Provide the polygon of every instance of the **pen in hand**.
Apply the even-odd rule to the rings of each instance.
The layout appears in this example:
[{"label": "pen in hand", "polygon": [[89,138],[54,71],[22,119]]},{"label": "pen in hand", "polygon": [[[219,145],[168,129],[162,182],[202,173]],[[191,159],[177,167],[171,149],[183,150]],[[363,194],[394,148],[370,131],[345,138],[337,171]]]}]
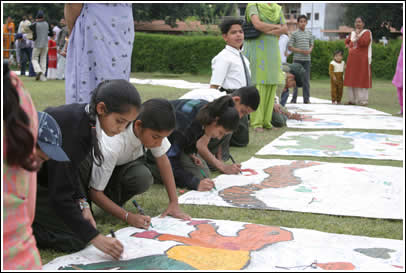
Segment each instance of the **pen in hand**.
[{"label": "pen in hand", "polygon": [[[135,198],[132,202],[137,209],[138,211],[141,215],[145,215],[144,211],[136,201]],[[151,222],[150,221],[150,225],[153,229],[153,226]]]},{"label": "pen in hand", "polygon": [[[233,164],[237,164],[236,163],[234,159],[231,154],[229,154],[231,161],[232,159]],[[239,173],[242,174],[241,170],[240,169]]]},{"label": "pen in hand", "polygon": [[[200,169],[200,171],[204,178],[208,178],[202,169]],[[214,184],[213,187],[217,192],[217,190],[215,186]]]}]

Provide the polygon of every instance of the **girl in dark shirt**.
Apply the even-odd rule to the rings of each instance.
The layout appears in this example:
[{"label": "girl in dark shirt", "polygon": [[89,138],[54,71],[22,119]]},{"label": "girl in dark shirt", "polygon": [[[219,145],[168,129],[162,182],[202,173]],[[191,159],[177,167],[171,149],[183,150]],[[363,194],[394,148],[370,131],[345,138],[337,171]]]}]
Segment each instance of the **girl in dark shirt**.
[{"label": "girl in dark shirt", "polygon": [[83,248],[90,242],[97,248],[116,259],[120,257],[123,251],[123,245],[114,238],[103,236],[96,228],[96,224],[86,199],[86,191],[81,184],[79,178],[79,166],[90,152],[96,164],[103,162],[103,157],[98,142],[98,138],[102,132],[109,136],[115,135],[123,131],[129,123],[136,119],[141,106],[141,100],[138,92],[134,86],[125,80],[110,80],[100,83],[93,93],[90,104],[70,104],[57,107],[48,108],[44,111],[53,116],[60,126],[63,138],[62,147],[70,159],[69,163],[50,160],[45,163],[38,174],[38,185],[36,211],[33,227],[38,246],[42,248],[51,248],[64,251],[77,251]]},{"label": "girl in dark shirt", "polygon": [[209,103],[203,100],[175,100],[170,102],[175,106],[177,126],[175,130],[168,138],[171,143],[171,147],[167,154],[170,160],[175,178],[176,185],[180,187],[186,187],[193,190],[206,191],[211,190],[214,186],[213,181],[209,179],[210,172],[205,161],[196,154],[200,145],[208,145],[211,138],[221,139],[225,135],[233,132],[238,128],[239,120],[239,114],[235,108],[233,99],[229,96],[223,96]]}]

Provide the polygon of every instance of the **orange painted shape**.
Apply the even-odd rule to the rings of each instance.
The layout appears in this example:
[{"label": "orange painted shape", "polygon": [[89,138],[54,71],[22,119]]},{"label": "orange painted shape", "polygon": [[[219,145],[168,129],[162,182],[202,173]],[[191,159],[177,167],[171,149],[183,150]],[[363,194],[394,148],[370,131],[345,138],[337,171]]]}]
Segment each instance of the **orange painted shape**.
[{"label": "orange painted shape", "polygon": [[321,268],[325,270],[354,270],[355,268],[355,267],[352,263],[344,262],[333,262],[329,263],[317,263],[316,266]]}]

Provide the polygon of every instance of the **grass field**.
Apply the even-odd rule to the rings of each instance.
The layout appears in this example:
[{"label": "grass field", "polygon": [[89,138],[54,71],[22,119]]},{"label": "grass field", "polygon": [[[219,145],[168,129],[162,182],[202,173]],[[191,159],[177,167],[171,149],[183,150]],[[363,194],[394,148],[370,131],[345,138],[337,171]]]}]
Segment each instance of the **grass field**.
[{"label": "grass field", "polygon": [[[182,209],[193,218],[206,218],[231,220],[296,228],[310,229],[333,233],[397,239],[403,240],[403,220],[390,220],[354,217],[346,217],[307,213],[279,211],[249,210],[245,209],[192,205],[181,205]],[[26,88],[31,94],[37,109],[42,110],[49,106],[63,105],[65,100],[64,87],[64,81],[49,80],[45,82],[36,82],[34,78],[21,77]],[[390,81],[374,80],[373,87],[369,93],[369,107],[395,115],[399,110],[396,90]],[[231,147],[231,152],[236,161],[241,162],[248,160],[262,147],[281,135],[286,131],[294,129],[281,128],[261,133],[250,132],[250,144],[244,148]],[[138,201],[144,209],[147,215],[153,217],[158,215],[166,209],[168,202],[166,191],[162,185],[153,185],[147,192],[137,197]],[[404,162],[399,161],[344,158],[330,158],[298,156],[263,156],[260,158],[301,159],[314,160],[327,162],[369,164],[402,167]],[[168,99],[175,99],[190,90],[160,86],[142,85],[135,85],[140,93],[143,101],[155,97],[162,97]],[[98,229],[104,234],[108,234],[111,229],[117,230],[126,227],[125,223],[105,213],[96,207],[94,211]],[[137,73],[130,76],[142,79],[151,78],[181,79],[187,81],[209,83],[209,75],[180,75],[153,73]],[[311,80],[311,95],[323,99],[330,99],[330,84],[329,79]],[[56,257],[67,254],[50,250],[40,250],[43,265]],[[362,131],[403,135],[401,131],[366,130]],[[124,208],[135,213],[135,209],[129,201]],[[344,103],[346,100],[346,94],[344,89]],[[214,173],[211,177],[215,177],[220,173]],[[299,95],[303,94],[299,89]]]}]

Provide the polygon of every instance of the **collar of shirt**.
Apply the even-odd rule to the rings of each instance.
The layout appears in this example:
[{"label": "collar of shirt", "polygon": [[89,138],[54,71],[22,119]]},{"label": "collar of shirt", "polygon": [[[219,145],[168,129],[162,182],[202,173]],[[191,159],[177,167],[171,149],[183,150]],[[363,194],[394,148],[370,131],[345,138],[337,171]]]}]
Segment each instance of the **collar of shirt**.
[{"label": "collar of shirt", "polygon": [[238,56],[239,56],[240,53],[242,53],[242,49],[240,50],[237,49],[231,46],[227,45],[226,46],[225,48],[229,51]]}]

